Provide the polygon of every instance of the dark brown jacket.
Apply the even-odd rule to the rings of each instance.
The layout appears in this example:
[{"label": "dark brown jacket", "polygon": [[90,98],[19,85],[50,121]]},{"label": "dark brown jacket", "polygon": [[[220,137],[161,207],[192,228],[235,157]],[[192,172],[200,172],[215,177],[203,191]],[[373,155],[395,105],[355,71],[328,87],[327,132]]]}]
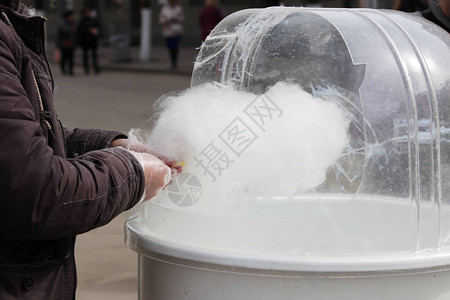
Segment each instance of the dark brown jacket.
[{"label": "dark brown jacket", "polygon": [[114,138],[122,137],[121,133],[98,130],[77,129],[71,132],[63,128],[53,105],[53,80],[47,61],[44,46],[44,19],[40,17],[25,17],[0,5],[0,104],[0,299],[74,299],[76,284],[76,275],[73,250],[76,235],[106,224],[121,212],[130,208],[137,203],[144,191],[143,171],[139,164],[127,150],[119,148],[106,149]]}]

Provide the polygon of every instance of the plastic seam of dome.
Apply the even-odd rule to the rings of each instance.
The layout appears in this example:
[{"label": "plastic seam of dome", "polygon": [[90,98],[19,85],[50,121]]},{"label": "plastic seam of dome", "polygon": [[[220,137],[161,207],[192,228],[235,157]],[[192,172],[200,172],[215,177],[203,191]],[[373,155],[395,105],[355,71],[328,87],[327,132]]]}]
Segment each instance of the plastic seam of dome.
[{"label": "plastic seam of dome", "polygon": [[[390,20],[394,23],[405,36],[413,48],[415,54],[420,63],[421,69],[424,74],[425,81],[428,89],[427,91],[430,98],[431,121],[430,128],[430,139],[432,142],[432,149],[431,153],[432,159],[432,178],[431,178],[433,187],[437,186],[432,195],[434,205],[437,205],[439,218],[438,223],[438,229],[439,237],[437,241],[434,241],[436,247],[441,247],[441,211],[441,199],[440,154],[440,132],[435,128],[440,128],[438,114],[437,97],[432,85],[431,75],[427,67],[425,59],[423,55],[408,32],[393,18],[389,17]],[[420,233],[420,228],[419,230],[418,244],[417,248],[420,249],[420,240],[421,242]],[[383,14],[384,17],[388,18],[387,14]],[[436,155],[433,150],[436,150]],[[419,163],[417,168],[420,168]],[[417,223],[420,227],[420,222]],[[437,195],[433,194],[437,192]],[[419,185],[420,187],[420,180]]]},{"label": "plastic seam of dome", "polygon": [[[420,196],[419,165],[417,162],[419,161],[417,123],[418,125],[417,114],[416,100],[413,92],[412,83],[408,75],[406,63],[402,59],[398,48],[395,42],[382,26],[378,22],[367,15],[360,12],[362,10],[356,10],[351,13],[359,15],[373,25],[384,38],[393,55],[399,69],[402,75],[403,82],[408,96],[408,100],[409,105],[406,105],[407,109],[408,119],[407,123],[410,129],[408,135],[409,145],[408,149],[409,154],[410,190],[410,195],[412,202],[416,207],[416,215],[417,219],[416,232],[416,250],[419,250],[420,230],[420,223],[421,219],[420,210]],[[383,17],[387,20],[392,22],[392,19],[383,12],[379,11],[372,11],[369,11],[382,17]],[[414,127],[411,129],[410,120],[413,120]],[[411,143],[411,135],[413,138],[413,143]]]},{"label": "plastic seam of dome", "polygon": [[423,54],[418,47],[409,33],[394,19],[390,18],[395,25],[402,31],[412,46],[419,62],[424,76],[427,87],[427,91],[430,99],[431,118],[432,122],[430,125],[430,139],[432,142],[432,149],[431,153],[432,157],[432,175],[433,173],[432,183],[433,189],[432,200],[437,207],[439,218],[438,229],[439,235],[439,239],[437,242],[437,248],[442,247],[441,240],[441,204],[442,199],[441,188],[440,147],[440,131],[438,130],[440,127],[438,101],[435,90],[433,88],[432,79]]}]

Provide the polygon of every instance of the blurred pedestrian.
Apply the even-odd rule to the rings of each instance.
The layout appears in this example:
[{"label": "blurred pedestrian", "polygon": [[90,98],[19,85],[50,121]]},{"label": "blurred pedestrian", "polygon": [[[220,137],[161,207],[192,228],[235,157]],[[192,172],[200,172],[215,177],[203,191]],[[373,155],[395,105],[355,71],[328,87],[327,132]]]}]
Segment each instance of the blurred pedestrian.
[{"label": "blurred pedestrian", "polygon": [[224,15],[221,10],[217,6],[215,0],[205,0],[205,5],[201,10],[199,14],[199,23],[201,31],[201,38],[203,42],[209,34],[219,22],[223,19]]},{"label": "blurred pedestrian", "polygon": [[166,40],[166,45],[168,49],[171,61],[171,65],[172,69],[177,69],[178,54],[179,44],[183,30],[182,22],[184,21],[184,14],[183,10],[181,6],[177,0],[169,0],[161,9],[159,17],[159,21],[162,25],[162,31],[164,36]]},{"label": "blurred pedestrian", "polygon": [[441,1],[433,0],[428,0],[428,7],[430,8],[420,11],[420,14],[425,18],[434,23],[438,25],[450,33],[450,0],[439,0]]},{"label": "blurred pedestrian", "polygon": [[450,0],[398,0],[394,8],[402,11],[414,13],[419,15],[436,24],[444,29],[450,33]]},{"label": "blurred pedestrian", "polygon": [[57,42],[57,46],[60,52],[60,66],[62,74],[74,75],[73,67],[74,63],[75,36],[76,28],[74,15],[72,10],[68,10],[70,11],[65,12],[63,16],[58,23]]},{"label": "blurred pedestrian", "polygon": [[48,300],[75,299],[77,280],[74,254],[76,235],[80,234],[109,223],[117,215],[143,201],[151,200],[170,180],[171,175],[170,162],[165,163],[151,154],[141,152],[147,150],[140,145],[127,140],[125,135],[119,132],[96,129],[79,129],[69,130],[63,126],[55,110],[53,98],[53,78],[46,59],[44,35],[45,18],[31,15],[30,10],[18,0],[0,0],[0,133],[2,140],[0,157],[0,299],[5,300],[43,299]]},{"label": "blurred pedestrian", "polygon": [[92,63],[95,73],[99,73],[100,69],[98,63],[98,59],[97,50],[98,46],[99,26],[98,20],[93,16],[93,12],[91,8],[87,7],[82,9],[82,16],[77,28],[77,36],[79,44],[82,49],[83,53],[83,65],[85,73],[88,74],[90,73],[89,55],[91,55]]}]

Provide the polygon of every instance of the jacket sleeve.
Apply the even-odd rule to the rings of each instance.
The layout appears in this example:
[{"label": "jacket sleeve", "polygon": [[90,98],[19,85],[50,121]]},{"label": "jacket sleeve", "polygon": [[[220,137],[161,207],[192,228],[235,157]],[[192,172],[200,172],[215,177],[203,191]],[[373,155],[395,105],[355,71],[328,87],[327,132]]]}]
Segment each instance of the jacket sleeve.
[{"label": "jacket sleeve", "polygon": [[83,129],[77,128],[71,131],[64,127],[65,135],[65,140],[67,152],[67,156],[70,158],[74,158],[87,152],[108,148],[113,140],[120,138],[128,138],[125,134],[115,131],[110,131],[98,129]]},{"label": "jacket sleeve", "polygon": [[[5,41],[0,38],[0,98],[0,135],[1,139],[0,150],[0,233],[24,239],[51,239],[72,236],[106,224],[121,212],[134,206],[143,194],[144,182],[143,170],[139,164],[127,150],[120,148],[113,148],[89,152],[74,159],[64,159],[54,155],[42,133],[40,123],[35,117],[35,113],[25,90],[21,83],[21,76],[18,70],[17,58],[20,54],[11,52],[13,47],[6,46]],[[106,141],[101,140],[93,144],[100,145]]]}]

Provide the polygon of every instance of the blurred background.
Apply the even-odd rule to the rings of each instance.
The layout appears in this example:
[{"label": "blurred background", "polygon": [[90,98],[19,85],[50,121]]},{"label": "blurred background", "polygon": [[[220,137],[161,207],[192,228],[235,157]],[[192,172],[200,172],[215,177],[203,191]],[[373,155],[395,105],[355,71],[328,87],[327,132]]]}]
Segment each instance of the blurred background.
[{"label": "blurred background", "polygon": [[[153,44],[158,45],[164,44],[164,40],[158,20],[158,15],[162,6],[166,3],[166,0],[133,0],[129,1],[119,0],[26,0],[22,2],[35,8],[48,19],[48,39],[51,43],[55,38],[58,19],[66,10],[74,10],[76,19],[80,16],[82,7],[88,6],[93,9],[100,23],[101,43],[107,45],[114,41],[116,36],[128,38],[130,45],[136,45],[140,43],[141,21],[141,11],[149,8],[151,19],[151,39]],[[198,14],[206,2],[203,0],[179,0],[185,15],[182,45],[199,46],[201,42],[201,36],[198,21]],[[358,7],[381,8],[394,8],[396,0],[286,0],[281,3],[288,6],[343,7],[354,8]],[[217,5],[226,15],[245,8],[259,8],[280,5],[280,1],[274,0],[217,0]]]}]

